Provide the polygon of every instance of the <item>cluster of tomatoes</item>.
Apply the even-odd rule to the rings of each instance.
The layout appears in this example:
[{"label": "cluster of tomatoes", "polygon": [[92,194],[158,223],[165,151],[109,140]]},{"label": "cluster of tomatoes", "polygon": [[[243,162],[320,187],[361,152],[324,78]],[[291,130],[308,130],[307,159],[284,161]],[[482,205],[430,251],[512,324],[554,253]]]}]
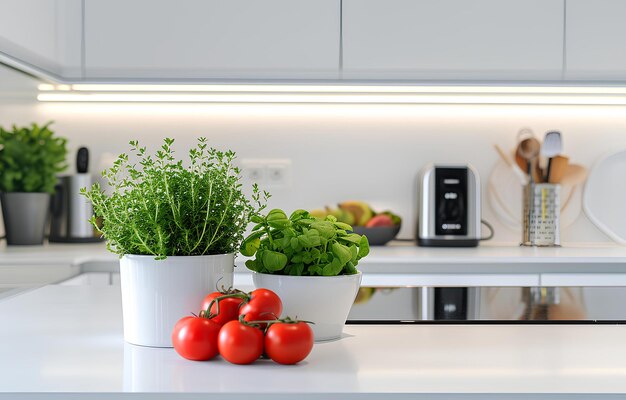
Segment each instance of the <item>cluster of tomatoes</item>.
[{"label": "cluster of tomatoes", "polygon": [[264,354],[275,362],[282,364],[294,364],[304,359],[312,349],[314,340],[312,331],[307,322],[294,320],[289,318],[279,319],[282,309],[282,301],[272,290],[261,288],[248,293],[237,290],[217,291],[206,296],[202,305],[202,310],[198,316],[187,316],[179,320],[173,329],[172,340],[175,349],[183,358],[199,361],[210,360],[219,354],[226,360],[235,364],[249,364],[260,358]]}]

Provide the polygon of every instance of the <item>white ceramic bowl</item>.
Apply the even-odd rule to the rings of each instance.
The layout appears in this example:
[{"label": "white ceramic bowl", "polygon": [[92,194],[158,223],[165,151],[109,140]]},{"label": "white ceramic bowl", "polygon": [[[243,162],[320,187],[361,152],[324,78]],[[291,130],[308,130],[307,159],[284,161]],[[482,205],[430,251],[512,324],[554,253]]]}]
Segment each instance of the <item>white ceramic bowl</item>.
[{"label": "white ceramic bowl", "polygon": [[326,341],[340,338],[349,312],[358,292],[362,277],[361,271],[354,275],[324,276],[295,276],[264,274],[253,272],[253,281],[256,288],[266,288],[272,290],[280,297],[283,303],[282,317],[286,316],[314,322],[312,327],[316,341]]}]

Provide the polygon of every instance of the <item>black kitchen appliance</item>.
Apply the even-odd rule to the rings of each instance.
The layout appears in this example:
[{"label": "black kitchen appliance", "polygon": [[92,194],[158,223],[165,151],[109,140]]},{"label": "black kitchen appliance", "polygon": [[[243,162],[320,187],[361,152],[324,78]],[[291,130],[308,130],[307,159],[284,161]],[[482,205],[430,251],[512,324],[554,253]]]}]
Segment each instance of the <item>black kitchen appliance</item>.
[{"label": "black kitchen appliance", "polygon": [[421,171],[419,180],[417,241],[420,246],[453,247],[473,247],[478,245],[480,238],[481,218],[480,183],[477,171],[469,165],[438,165],[432,164],[427,166]]}]

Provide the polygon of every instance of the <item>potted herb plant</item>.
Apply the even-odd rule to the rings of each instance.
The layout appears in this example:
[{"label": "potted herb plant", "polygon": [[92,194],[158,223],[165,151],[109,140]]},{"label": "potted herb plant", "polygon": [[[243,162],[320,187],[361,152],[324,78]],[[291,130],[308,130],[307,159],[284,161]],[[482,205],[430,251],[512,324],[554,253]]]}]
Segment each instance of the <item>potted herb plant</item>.
[{"label": "potted herb plant", "polygon": [[165,139],[163,145],[154,155],[150,155],[135,141],[131,141],[133,161],[125,154],[120,155],[111,168],[103,172],[113,193],[108,194],[96,183],[88,190],[83,188],[82,193],[92,202],[95,215],[91,221],[107,241],[108,249],[121,257],[120,266],[125,341],[134,344],[157,347],[172,347],[171,332],[177,320],[183,315],[198,310],[205,295],[215,290],[218,284],[227,287],[232,286],[234,257],[242,238],[249,218],[263,209],[258,188],[254,184],[252,202],[244,195],[240,181],[239,169],[232,166],[236,153],[229,151],[224,152],[207,147],[206,138],[200,138],[196,146],[189,151],[189,166],[184,166],[182,160],[175,159],[172,147],[174,139]]},{"label": "potted herb plant", "polygon": [[255,225],[251,233],[242,243],[241,254],[253,258],[246,261],[246,266],[253,271],[253,280],[256,287],[267,288],[277,293],[284,303],[283,314],[314,322],[312,326],[316,341],[332,340],[340,337],[348,314],[359,289],[362,275],[356,268],[358,261],[369,254],[368,237],[352,233],[352,226],[339,222],[332,214],[323,218],[312,217],[306,210],[297,210],[288,217],[283,210],[273,209],[266,216],[254,215],[250,219]]},{"label": "potted herb plant", "polygon": [[39,245],[43,243],[46,224],[48,219],[51,195],[54,191],[57,183],[57,174],[66,168],[65,158],[67,153],[65,138],[55,136],[53,131],[49,129],[49,123],[41,127],[34,123],[29,126],[19,127],[14,125],[10,131],[0,127],[0,197],[7,241],[8,245]]}]

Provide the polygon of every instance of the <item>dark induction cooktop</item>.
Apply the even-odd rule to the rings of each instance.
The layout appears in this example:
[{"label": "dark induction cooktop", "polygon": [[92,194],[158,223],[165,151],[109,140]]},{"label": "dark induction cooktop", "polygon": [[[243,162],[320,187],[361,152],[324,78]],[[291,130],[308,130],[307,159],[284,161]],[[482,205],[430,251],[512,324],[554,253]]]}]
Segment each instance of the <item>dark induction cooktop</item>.
[{"label": "dark induction cooktop", "polygon": [[482,323],[528,323],[541,324],[564,323],[621,323],[626,321],[626,287],[568,287],[546,288],[512,287],[453,288],[405,287],[362,287],[359,292],[349,315],[347,324],[383,324]]}]

